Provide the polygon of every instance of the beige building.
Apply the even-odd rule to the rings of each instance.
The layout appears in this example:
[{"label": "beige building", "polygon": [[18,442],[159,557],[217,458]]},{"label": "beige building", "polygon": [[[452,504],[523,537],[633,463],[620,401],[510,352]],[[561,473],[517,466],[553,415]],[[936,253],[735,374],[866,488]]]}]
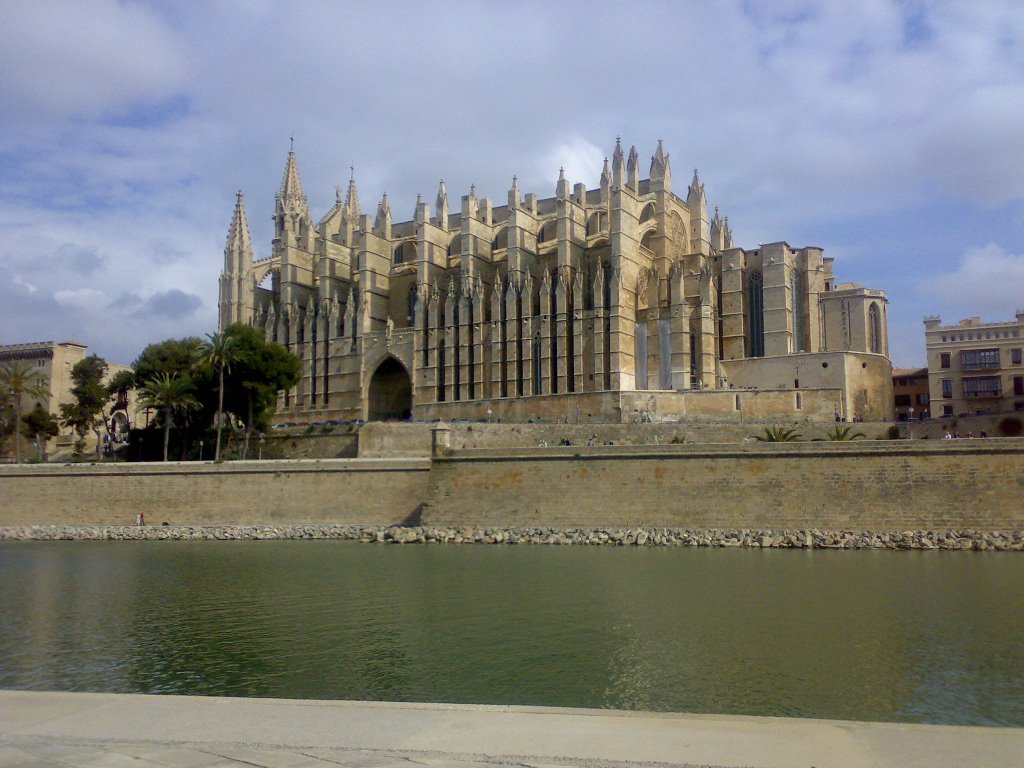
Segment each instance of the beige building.
[{"label": "beige building", "polygon": [[893,368],[893,389],[896,420],[901,421],[929,418],[931,414],[928,375],[928,368]]},{"label": "beige building", "polygon": [[1014,321],[982,323],[979,317],[968,318],[955,325],[942,325],[940,316],[928,317],[924,319],[932,416],[945,416],[996,413],[1010,411],[1024,411],[1024,310],[1018,310]]},{"label": "beige building", "polygon": [[[22,397],[21,411],[23,415],[34,409],[37,403],[47,410],[54,416],[60,418],[60,404],[72,403],[73,399],[71,392],[73,385],[71,374],[73,367],[87,356],[87,346],[73,341],[59,342],[45,341],[19,344],[0,345],[0,364],[17,360],[30,362],[48,383],[48,394],[42,398]],[[127,401],[111,403],[104,415],[108,422],[108,431],[111,436],[119,438],[125,437],[134,420],[134,393],[130,393]],[[71,445],[75,438],[66,431],[49,443],[50,449]],[[108,380],[119,371],[132,369],[128,366],[109,363],[105,379]]]},{"label": "beige building", "polygon": [[303,379],[278,403],[281,422],[402,418],[664,420],[683,418],[833,418],[892,418],[891,366],[888,356],[886,293],[836,281],[822,248],[770,243],[748,250],[734,245],[728,219],[711,208],[696,170],[683,195],[674,194],[670,161],[659,141],[646,179],[641,179],[638,153],[617,143],[595,190],[559,175],[552,198],[522,193],[514,176],[504,206],[479,197],[473,186],[452,213],[443,180],[432,204],[417,198],[410,221],[395,222],[386,194],[372,216],[362,210],[354,179],[338,189],[333,207],[314,221],[302,188],[294,152],[289,153],[274,212],[275,234],[270,257],[255,261],[243,198],[239,193],[229,233],[220,285],[220,328],[234,322],[251,323],[301,356]]}]

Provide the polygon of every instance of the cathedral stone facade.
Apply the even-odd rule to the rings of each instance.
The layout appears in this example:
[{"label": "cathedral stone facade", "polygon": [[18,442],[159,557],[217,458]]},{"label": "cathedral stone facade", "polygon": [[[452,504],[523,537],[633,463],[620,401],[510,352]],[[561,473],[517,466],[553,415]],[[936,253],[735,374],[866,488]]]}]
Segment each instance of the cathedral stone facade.
[{"label": "cathedral stone facade", "polygon": [[250,323],[300,356],[304,367],[300,383],[280,396],[278,420],[298,422],[386,419],[447,419],[633,421],[688,419],[883,419],[892,417],[891,365],[888,358],[886,293],[834,281],[831,259],[816,247],[793,248],[783,241],[745,250],[734,245],[728,220],[710,209],[697,171],[682,197],[673,192],[670,160],[659,141],[646,179],[641,179],[638,153],[617,142],[610,162],[606,159],[598,188],[590,190],[559,175],[552,198],[522,193],[514,176],[505,205],[496,206],[472,187],[453,213],[443,180],[432,206],[418,197],[411,221],[395,222],[385,194],[372,217],[362,211],[354,179],[338,190],[335,205],[317,222],[310,215],[294,152],[289,153],[274,212],[275,232],[271,257],[255,261],[241,192],[230,226],[220,287],[219,325]]}]

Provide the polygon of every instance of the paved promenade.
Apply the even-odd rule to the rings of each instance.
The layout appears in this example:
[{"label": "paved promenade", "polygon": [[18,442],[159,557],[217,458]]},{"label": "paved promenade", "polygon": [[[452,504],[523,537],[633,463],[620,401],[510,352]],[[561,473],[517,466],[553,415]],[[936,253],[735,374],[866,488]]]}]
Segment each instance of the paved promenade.
[{"label": "paved promenade", "polygon": [[547,708],[254,699],[0,691],[0,768],[226,768],[240,766],[274,768],[417,768],[540,768],[576,766],[607,768],[660,765],[771,768],[941,768],[945,766],[1015,766],[1024,754],[1024,729],[947,727],[793,719],[620,712]]}]

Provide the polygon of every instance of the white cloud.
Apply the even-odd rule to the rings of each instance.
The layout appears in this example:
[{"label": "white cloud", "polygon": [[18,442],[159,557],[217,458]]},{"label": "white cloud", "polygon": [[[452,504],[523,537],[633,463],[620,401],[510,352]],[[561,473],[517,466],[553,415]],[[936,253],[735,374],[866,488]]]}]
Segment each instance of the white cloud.
[{"label": "white cloud", "polygon": [[540,177],[549,179],[548,185],[537,191],[541,197],[553,196],[559,170],[563,168],[566,177],[570,184],[583,183],[589,188],[596,188],[606,152],[582,136],[574,136],[561,141],[542,155],[535,169],[535,174]]},{"label": "white cloud", "polygon": [[53,293],[54,298],[59,304],[82,308],[91,308],[105,305],[108,301],[107,297],[100,291],[90,288],[81,288],[72,290],[59,290]]},{"label": "white cloud", "polygon": [[13,283],[24,288],[30,294],[38,291],[38,286],[24,280],[21,275],[15,274],[13,277]]},{"label": "white cloud", "polygon": [[0,69],[5,73],[0,82],[0,98],[5,104],[3,121],[16,121],[101,115],[111,110],[121,110],[137,102],[156,103],[181,86],[189,70],[185,51],[164,22],[147,5],[103,0],[80,2],[73,0],[20,0],[6,5],[0,35]]},{"label": "white cloud", "polygon": [[[365,212],[387,191],[396,220],[410,218],[417,192],[432,202],[439,178],[445,178],[453,210],[474,181],[479,194],[502,204],[514,173],[523,191],[550,197],[561,165],[570,181],[594,186],[617,134],[639,150],[643,175],[659,138],[672,157],[676,191],[684,192],[696,165],[712,202],[721,206],[741,246],[781,239],[827,247],[842,278],[890,290],[891,318],[901,329],[919,327],[921,313],[976,310],[992,291],[960,273],[933,288],[891,290],[885,269],[925,275],[965,254],[965,243],[1013,243],[1024,239],[1024,145],[1017,136],[1024,121],[1024,7],[1018,3],[748,2],[587,4],[569,15],[560,3],[425,5],[379,3],[305,4],[242,0],[181,6],[109,0],[22,2],[7,3],[0,33],[0,219],[2,264],[21,281],[0,287],[0,329],[30,338],[86,335],[116,360],[130,360],[148,340],[211,331],[216,320],[217,278],[236,189],[244,189],[257,256],[269,256],[273,203],[292,134],[313,215],[323,214],[354,163]],[[953,201],[958,235],[940,243],[929,234]],[[640,15],[649,22],[633,28],[622,21]],[[1020,258],[1004,252],[1011,275]]]},{"label": "white cloud", "polygon": [[[1024,308],[1024,254],[1011,254],[998,244],[990,243],[984,246],[976,247],[964,253],[959,263],[953,271],[929,277],[923,281],[922,292],[933,295],[949,309],[972,315],[984,315],[987,322],[1011,319],[1017,309]],[[954,318],[944,318],[950,322]]]}]

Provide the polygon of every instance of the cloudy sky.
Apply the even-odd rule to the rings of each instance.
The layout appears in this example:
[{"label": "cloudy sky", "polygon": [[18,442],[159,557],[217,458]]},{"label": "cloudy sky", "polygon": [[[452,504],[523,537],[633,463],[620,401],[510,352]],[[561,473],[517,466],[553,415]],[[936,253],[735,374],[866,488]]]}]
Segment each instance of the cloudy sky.
[{"label": "cloudy sky", "polygon": [[551,197],[560,166],[571,180],[593,187],[617,136],[638,148],[644,168],[659,138],[670,152],[677,189],[684,190],[695,166],[742,248],[778,240],[826,248],[839,279],[888,291],[894,364],[924,364],[922,316],[1007,320],[1024,302],[1024,3],[887,1],[827,2],[720,0],[716,2],[329,2],[149,2],[8,0],[0,36],[0,343],[75,339],[112,362],[130,363],[150,341],[213,331],[224,243],[237,189],[244,191],[258,257],[269,256],[273,205],[292,136],[314,218],[326,212],[353,165],[365,211],[387,192],[396,220],[411,218],[417,192],[431,201],[442,176],[454,203],[474,182],[480,194],[503,204],[513,173],[525,190]]}]

